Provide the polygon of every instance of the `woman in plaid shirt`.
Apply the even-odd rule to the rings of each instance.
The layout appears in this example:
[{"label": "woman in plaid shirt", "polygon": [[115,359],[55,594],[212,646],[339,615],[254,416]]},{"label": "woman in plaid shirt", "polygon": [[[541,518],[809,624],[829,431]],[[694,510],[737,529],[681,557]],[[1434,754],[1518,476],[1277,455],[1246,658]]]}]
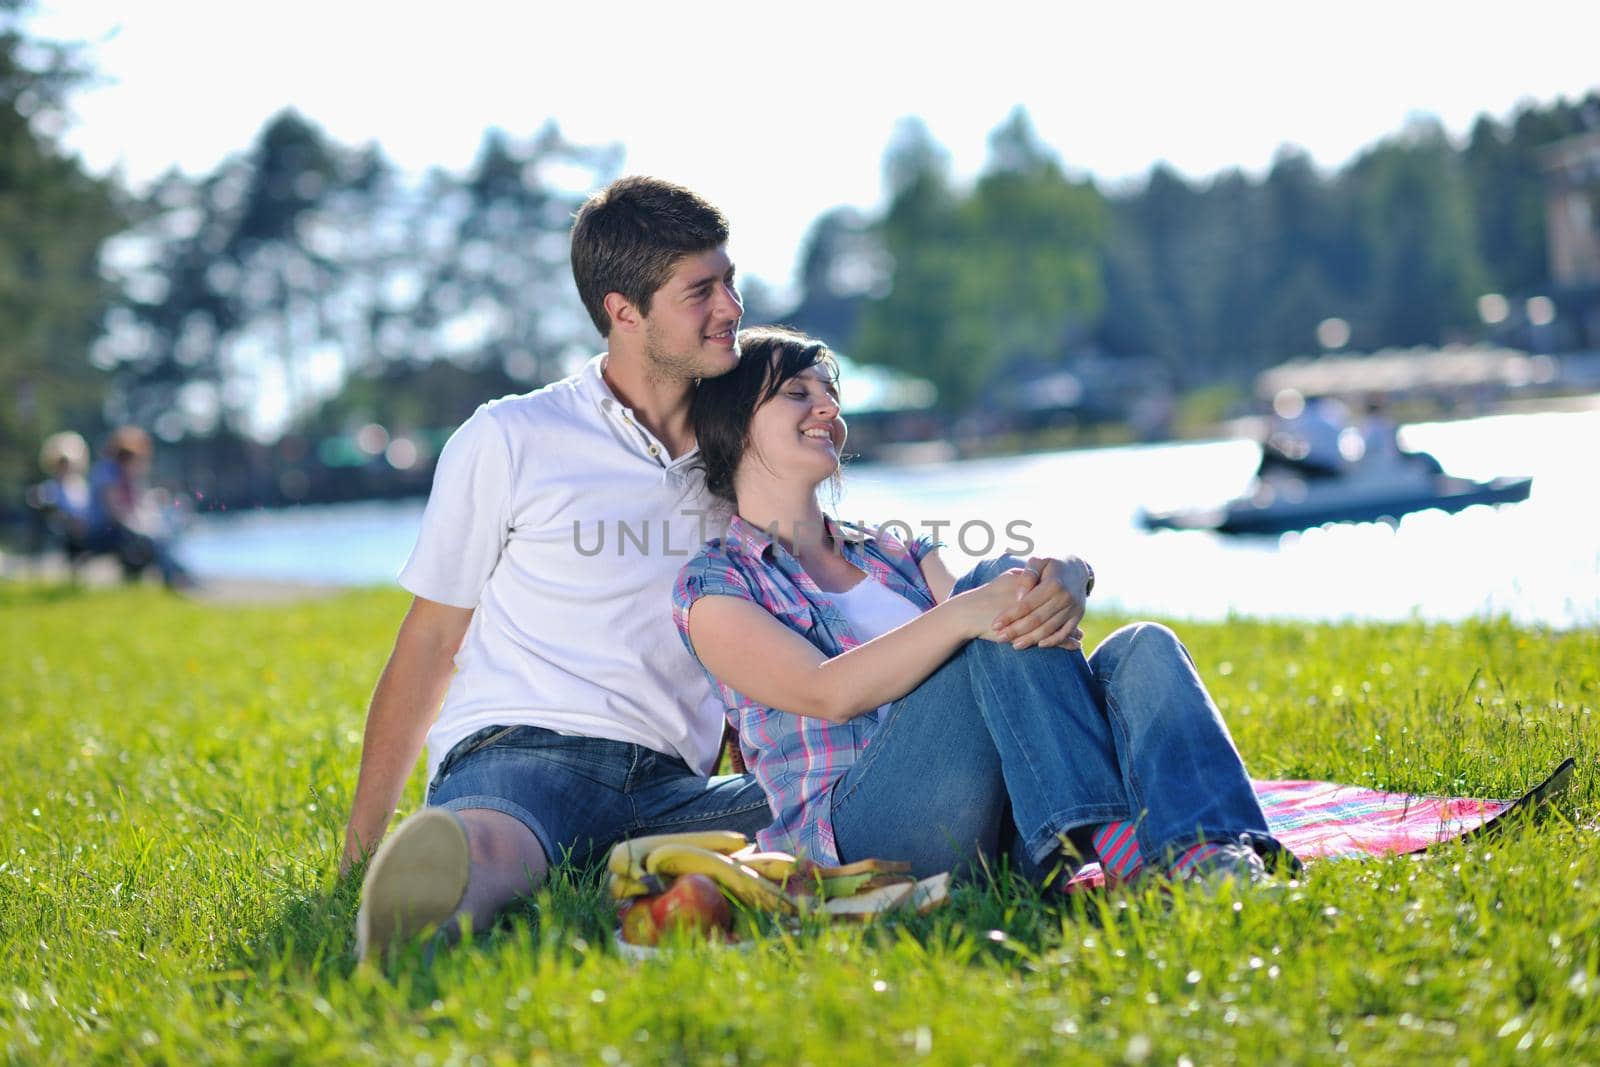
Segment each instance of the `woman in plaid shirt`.
[{"label": "woman in plaid shirt", "polygon": [[847,428],[839,412],[836,366],[823,343],[784,329],[743,330],[739,368],[699,385],[693,417],[709,490],[736,510],[726,536],[711,541],[682,569],[673,600],[677,629],[718,689],[748,764],[766,790],[775,819],[758,841],[830,865],[871,856],[909,860],[919,876],[1005,856],[1040,882],[1097,858],[1112,879],[1130,879],[1150,865],[1176,877],[1259,881],[1279,854],[1233,742],[1180,642],[1166,628],[1142,622],[1115,632],[1085,660],[1078,623],[1094,575],[1082,561],[992,559],[958,581],[930,541],[837,522],[823,514],[816,490],[837,476]]}]

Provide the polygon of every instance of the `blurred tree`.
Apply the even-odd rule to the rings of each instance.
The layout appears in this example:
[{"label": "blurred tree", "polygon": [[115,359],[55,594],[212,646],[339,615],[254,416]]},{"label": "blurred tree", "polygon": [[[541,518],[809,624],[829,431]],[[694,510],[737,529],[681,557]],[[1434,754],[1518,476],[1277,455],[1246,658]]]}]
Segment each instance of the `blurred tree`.
[{"label": "blurred tree", "polygon": [[[1252,371],[1286,356],[1317,352],[1316,328],[1321,321],[1334,317],[1350,318],[1356,314],[1363,259],[1345,191],[1318,173],[1310,157],[1299,149],[1285,149],[1279,153],[1261,188],[1261,202],[1250,223],[1259,235],[1264,253],[1249,274],[1256,297],[1251,317],[1255,328],[1248,332],[1236,367]],[[1225,322],[1232,323],[1232,316],[1224,311]]]},{"label": "blurred tree", "polygon": [[573,216],[591,189],[615,176],[622,157],[616,146],[596,148],[571,144],[550,122],[525,145],[517,145],[497,130],[486,135],[471,175],[453,193],[448,204],[448,255],[436,259],[420,304],[424,321],[434,326],[434,351],[469,368],[492,365],[524,383],[540,383],[562,376],[573,359],[590,354],[595,345],[593,328],[576,297],[570,273],[569,236]]},{"label": "blurred tree", "polygon": [[972,402],[997,369],[1018,362],[1055,363],[1073,336],[1093,324],[1104,300],[1097,253],[1106,225],[1104,202],[1091,185],[1068,181],[1055,157],[1039,141],[1024,112],[1017,110],[991,136],[991,161],[972,192],[962,196],[948,186],[946,157],[918,122],[903,123],[887,154],[884,168],[892,199],[877,229],[891,265],[888,293],[867,303],[853,353],[863,360],[892,366],[933,381],[943,407],[958,411]]},{"label": "blurred tree", "polygon": [[1055,363],[1070,345],[1080,341],[1105,307],[1098,254],[1109,223],[1103,199],[1091,184],[1068,181],[1055,154],[1039,140],[1025,112],[1019,108],[991,135],[989,165],[960,209],[962,231],[977,238],[975,250],[983,259],[968,264],[967,279],[974,291],[969,298],[986,310],[982,336],[1002,363],[1020,360],[1046,364]]},{"label": "blurred tree", "polygon": [[[119,242],[114,259],[126,292],[96,356],[117,371],[119,410],[154,425],[167,439],[222,431],[270,440],[300,419],[329,432],[359,426],[387,410],[453,426],[465,416],[456,388],[424,389],[421,405],[374,397],[416,385],[414,370],[443,357],[480,378],[479,401],[559,375],[564,357],[593,346],[592,329],[572,289],[566,258],[571,215],[591,187],[612,175],[620,159],[616,149],[574,146],[549,126],[524,147],[496,132],[488,135],[471,174],[463,178],[436,171],[419,184],[403,181],[375,146],[355,151],[330,142],[293,111],[270,119],[247,156],[230,160],[201,180],[171,175],[154,189],[137,227]],[[339,402],[322,402],[353,378],[364,380]]]},{"label": "blurred tree", "polygon": [[1363,281],[1364,311],[1351,321],[1357,347],[1406,346],[1441,343],[1453,330],[1464,334],[1476,331],[1475,299],[1487,289],[1489,276],[1479,253],[1471,193],[1461,161],[1437,121],[1415,122],[1404,134],[1363,153],[1341,176],[1350,186],[1355,205],[1357,230],[1367,251],[1367,271]]},{"label": "blurred tree", "polygon": [[122,225],[122,204],[113,183],[88,176],[78,159],[60,148],[57,138],[66,123],[64,94],[87,74],[70,50],[30,39],[18,28],[24,3],[0,0],[0,501],[16,500],[18,487],[38,476],[36,457],[41,438],[57,430],[72,428],[93,436],[100,427],[103,379],[86,357],[111,291],[97,269],[101,243]]},{"label": "blurred tree", "polygon": [[125,298],[109,317],[95,360],[114,372],[117,386],[113,401],[118,416],[151,425],[168,442],[188,434],[206,435],[219,426],[236,435],[261,431],[263,395],[280,393],[291,411],[307,401],[305,374],[321,348],[332,344],[335,334],[328,304],[343,274],[343,222],[324,211],[326,197],[356,170],[356,157],[326,142],[319,130],[290,110],[269,119],[248,156],[224,161],[212,175],[194,180],[173,172],[158,182],[142,206],[138,225],[115,242],[107,261],[123,283]]},{"label": "blurred tree", "polygon": [[1518,109],[1507,124],[1483,115],[1475,123],[1462,157],[1476,209],[1478,243],[1495,290],[1514,295],[1533,295],[1549,288],[1545,192],[1538,153],[1547,145],[1586,130],[1600,128],[1600,92],[1591,92],[1583,100],[1570,104],[1563,99],[1545,107],[1526,105]]},{"label": "blurred tree", "polygon": [[[340,275],[343,219],[335,219],[323,210],[328,191],[351,170],[347,153],[327,142],[319,130],[290,109],[272,118],[259,136],[248,166],[249,177],[238,222],[223,255],[239,270],[234,292],[239,304],[239,331],[223,349],[232,372],[249,375],[251,357],[270,352],[277,365],[289,412],[297,413],[307,401],[306,365],[331,337],[323,301]],[[257,366],[257,381],[265,376]]]},{"label": "blurred tree", "polygon": [[1172,368],[1192,367],[1202,355],[1210,362],[1216,355],[1204,341],[1210,331],[1206,313],[1202,244],[1195,230],[1204,218],[1203,197],[1165,163],[1154,166],[1142,190],[1117,198],[1112,207],[1113,231],[1105,253],[1107,312],[1101,336],[1111,351],[1124,354],[1157,356]]},{"label": "blurred tree", "polygon": [[[1194,221],[1198,247],[1193,288],[1203,317],[1196,325],[1191,353],[1205,351],[1212,371],[1205,377],[1237,376],[1241,367],[1248,367],[1265,344],[1272,325],[1266,298],[1271,289],[1275,269],[1272,227],[1262,188],[1235,169],[1217,176],[1201,194],[1209,209]],[[1189,377],[1188,359],[1169,363],[1170,372],[1180,380]]]},{"label": "blurred tree", "polygon": [[882,166],[883,180],[892,200],[907,206],[927,202],[937,203],[947,192],[950,155],[932,136],[925,123],[919,117],[909,116],[897,121],[885,153]]},{"label": "blurred tree", "polygon": [[[843,351],[854,341],[865,299],[884,296],[888,287],[889,265],[887,255],[869,219],[856,208],[840,207],[825,212],[812,225],[801,248],[799,268],[800,300],[793,310],[782,317],[785,322],[822,339]],[[747,300],[746,320],[752,321]]]}]

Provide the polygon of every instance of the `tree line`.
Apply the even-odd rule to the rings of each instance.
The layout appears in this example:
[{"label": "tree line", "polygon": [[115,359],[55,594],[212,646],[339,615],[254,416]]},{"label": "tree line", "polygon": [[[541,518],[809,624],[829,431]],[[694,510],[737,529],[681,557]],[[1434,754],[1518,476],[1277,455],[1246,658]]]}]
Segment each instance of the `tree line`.
[{"label": "tree line", "polygon": [[[1248,376],[1283,359],[1318,351],[1317,325],[1333,317],[1348,324],[1348,348],[1362,351],[1481,338],[1478,299],[1491,291],[1514,299],[1554,295],[1548,277],[1540,149],[1562,138],[1600,126],[1600,96],[1521,108],[1508,122],[1481,116],[1460,148],[1435,120],[1418,119],[1329,175],[1298,150],[1285,148],[1260,179],[1235,170],[1196,183],[1159,164],[1137,188],[1111,191],[1069,173],[1019,109],[993,132],[986,169],[969,189],[952,182],[946,154],[915,119],[902,124],[885,157],[886,209],[873,216],[846,207],[827,213],[813,227],[800,259],[804,298],[792,317],[860,358],[930,377],[952,408],[977,402],[1007,374],[1052,366],[1078,353],[1155,358],[1181,388]],[[1522,340],[1513,322],[1497,327],[1511,344]]]},{"label": "tree line", "polygon": [[[480,401],[557,378],[598,344],[569,280],[566,232],[584,195],[620,172],[620,146],[573,144],[552,124],[525,139],[490,131],[466,173],[400,174],[376,145],[341,146],[292,110],[271,118],[249,149],[202,176],[169,173],[140,196],[89,173],[59,145],[68,91],[82,73],[68,53],[29,41],[14,26],[18,0],[0,0],[0,491],[14,501],[42,437],[65,426],[89,433],[121,421],[148,426],[183,463],[187,486],[233,498],[281,499],[283,466],[312,462],[307,442],[373,423],[427,437],[460,421]],[[952,178],[947,154],[915,119],[903,122],[884,152],[885,205],[878,211],[834,208],[812,224],[797,263],[797,301],[783,306],[762,290],[748,292],[747,322],[784,321],[818,334],[856,360],[900,369],[935,383],[942,411],[957,413],[994,402],[997,383],[1086,355],[1153,360],[1182,388],[1243,376],[1314,347],[1318,322],[1345,319],[1353,349],[1442,342],[1482,334],[1475,301],[1490,290],[1516,297],[1548,292],[1539,149],[1600,122],[1600,95],[1583,101],[1524,106],[1507,121],[1483,116],[1459,147],[1437,123],[1419,120],[1330,174],[1288,148],[1261,178],[1233,171],[1197,183],[1159,165],[1135,188],[1107,188],[1068,169],[1018,109],[992,132],[988,165],[970,185]]]}]

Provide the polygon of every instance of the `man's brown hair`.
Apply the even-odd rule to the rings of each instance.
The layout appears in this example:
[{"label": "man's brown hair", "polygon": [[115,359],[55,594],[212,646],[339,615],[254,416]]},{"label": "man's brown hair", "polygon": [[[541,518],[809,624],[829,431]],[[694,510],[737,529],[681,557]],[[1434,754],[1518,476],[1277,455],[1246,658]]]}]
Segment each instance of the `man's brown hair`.
[{"label": "man's brown hair", "polygon": [[643,313],[648,315],[652,297],[684,256],[714,249],[728,240],[728,224],[721,212],[690,190],[658,178],[635,176],[618,179],[589,198],[576,215],[571,238],[571,264],[580,297],[601,335],[609,336],[612,321],[603,304],[607,293],[618,292]]}]

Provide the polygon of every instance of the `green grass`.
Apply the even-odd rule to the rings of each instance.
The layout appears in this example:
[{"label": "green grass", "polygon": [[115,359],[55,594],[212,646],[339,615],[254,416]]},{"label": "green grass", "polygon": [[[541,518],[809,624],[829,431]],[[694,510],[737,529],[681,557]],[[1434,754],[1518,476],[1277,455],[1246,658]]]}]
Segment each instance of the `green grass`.
[{"label": "green grass", "polygon": [[[1600,853],[1596,838],[1600,634],[1521,630],[1508,624],[1337,626],[1235,622],[1179,625],[1257,776],[1311,776],[1406,790],[1506,797],[1524,790],[1570,754],[1580,760],[1573,787],[1543,818],[1492,841],[1446,847],[1424,858],[1317,864],[1304,884],[1278,896],[1161,899],[1137,895],[1048,904],[1008,882],[963,889],[941,914],[873,929],[777,933],[743,952],[688,945],[648,963],[627,963],[609,948],[607,907],[592,884],[560,879],[501,927],[425,965],[415,953],[381,973],[352,962],[354,891],[332,873],[357,765],[365,702],[405,603],[396,593],[368,591],[289,608],[231,609],[184,602],[151,590],[88,593],[0,585],[0,708],[9,754],[0,766],[0,1048],[9,1062],[378,1061],[422,1064],[564,1062],[644,1063],[1125,1062],[1594,1063],[1600,1056]],[[420,774],[406,793],[407,810],[420,802]],[[1115,623],[1092,618],[1091,640]]]}]

